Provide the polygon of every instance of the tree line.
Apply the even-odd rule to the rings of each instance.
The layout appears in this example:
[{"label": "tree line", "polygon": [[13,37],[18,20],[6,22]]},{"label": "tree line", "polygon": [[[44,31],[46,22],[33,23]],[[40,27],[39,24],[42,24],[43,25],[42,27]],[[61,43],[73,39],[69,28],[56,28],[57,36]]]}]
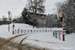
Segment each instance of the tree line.
[{"label": "tree line", "polygon": [[[36,14],[39,13],[44,13],[45,11],[45,6],[43,5],[45,1],[46,0],[28,0],[28,3],[27,8],[26,6],[22,12],[22,15],[25,22],[25,23],[30,24],[36,26],[41,24],[37,22],[37,18]],[[61,11],[62,14],[65,14],[65,28],[67,31],[67,33],[70,33],[75,32],[74,29],[75,31],[75,22],[74,24],[75,20],[75,14],[74,16],[75,10],[75,0],[67,0],[63,3],[57,3],[57,11],[59,16]],[[63,19],[56,16],[52,18],[48,16],[50,15],[47,15],[46,22],[45,28],[46,27],[62,27],[61,23],[62,25],[62,21],[59,21]],[[33,11],[33,17],[32,17],[29,15],[31,11],[32,13]],[[40,22],[41,22],[41,21],[40,20]]]},{"label": "tree line", "polygon": [[60,13],[60,12],[64,14],[65,14],[66,18],[65,16],[65,28],[69,34],[70,33],[75,32],[75,13],[74,15],[75,11],[75,0],[67,0],[63,3],[57,3],[58,13],[59,15]]}]

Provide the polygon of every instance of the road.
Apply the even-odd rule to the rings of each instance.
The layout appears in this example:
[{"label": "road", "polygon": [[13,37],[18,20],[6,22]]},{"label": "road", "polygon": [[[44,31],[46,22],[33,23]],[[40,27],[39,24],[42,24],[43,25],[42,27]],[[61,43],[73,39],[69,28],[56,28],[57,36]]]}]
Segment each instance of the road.
[{"label": "road", "polygon": [[[0,50],[48,50],[43,48],[39,49],[41,48],[37,48],[30,46],[29,46],[26,44],[22,44],[23,40],[24,40],[30,35],[23,34],[19,35],[18,35],[11,38],[7,39],[0,38]],[[16,43],[12,42],[12,40],[18,37],[23,36],[26,35],[25,37],[20,40],[20,43]]]}]

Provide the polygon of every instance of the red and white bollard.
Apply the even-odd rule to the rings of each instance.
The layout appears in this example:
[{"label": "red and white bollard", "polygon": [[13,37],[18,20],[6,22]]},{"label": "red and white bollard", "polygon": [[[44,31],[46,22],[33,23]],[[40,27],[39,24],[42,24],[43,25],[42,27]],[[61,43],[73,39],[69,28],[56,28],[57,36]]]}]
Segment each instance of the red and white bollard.
[{"label": "red and white bollard", "polygon": [[14,29],[12,32],[13,36],[14,34]]},{"label": "red and white bollard", "polygon": [[65,15],[64,14],[62,15],[63,21],[63,25],[62,23],[63,27],[63,31],[62,40],[65,41],[65,37],[64,28],[64,21]]},{"label": "red and white bollard", "polygon": [[65,34],[63,34],[63,41],[65,41]]},{"label": "red and white bollard", "polygon": [[13,28],[12,35],[14,35],[14,26],[15,28],[14,22],[12,26]]},{"label": "red and white bollard", "polygon": [[64,30],[64,20],[63,23],[63,35],[62,35],[63,37],[63,41],[65,41],[65,37]]}]

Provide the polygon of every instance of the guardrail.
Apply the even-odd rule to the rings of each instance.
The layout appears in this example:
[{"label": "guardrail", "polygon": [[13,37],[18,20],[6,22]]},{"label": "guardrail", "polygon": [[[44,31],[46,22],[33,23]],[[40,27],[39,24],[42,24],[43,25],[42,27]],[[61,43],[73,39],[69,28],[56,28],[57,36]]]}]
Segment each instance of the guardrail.
[{"label": "guardrail", "polygon": [[33,28],[35,29],[29,28],[31,29],[27,28],[16,28],[18,29],[14,29],[15,34],[24,33],[40,33],[53,32],[60,32],[64,30],[57,28],[59,29],[47,28],[41,28],[43,29],[39,28]]},{"label": "guardrail", "polygon": [[15,30],[15,34],[24,33],[40,33],[51,32],[53,30],[49,29],[32,29],[34,30],[30,29],[15,29],[14,32]]},{"label": "guardrail", "polygon": [[62,40],[63,35],[62,37],[63,34],[63,31],[64,31],[65,35],[66,34],[66,30],[61,30],[55,30],[54,29],[53,34],[54,37],[60,39],[58,40]]},{"label": "guardrail", "polygon": [[[54,30],[52,27],[52,29],[50,28],[46,28],[48,29],[44,28],[40,29],[41,28],[36,29],[38,28],[31,29],[27,28],[28,29],[23,28],[19,29],[20,28],[14,30],[14,34],[22,34],[35,33],[48,33],[53,32],[53,35],[54,37],[60,39],[58,40],[62,40],[63,32],[63,30],[58,28],[59,29]],[[66,30],[64,30],[65,35],[66,34]]]}]

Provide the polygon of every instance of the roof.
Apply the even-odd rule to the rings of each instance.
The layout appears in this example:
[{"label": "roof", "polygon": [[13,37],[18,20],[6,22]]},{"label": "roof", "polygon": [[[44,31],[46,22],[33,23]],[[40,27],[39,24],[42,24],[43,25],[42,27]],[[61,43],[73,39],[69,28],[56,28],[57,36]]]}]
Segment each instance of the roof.
[{"label": "roof", "polygon": [[[37,15],[46,16],[46,14],[38,13],[37,14]],[[33,14],[33,12],[29,12],[32,14]]]}]

